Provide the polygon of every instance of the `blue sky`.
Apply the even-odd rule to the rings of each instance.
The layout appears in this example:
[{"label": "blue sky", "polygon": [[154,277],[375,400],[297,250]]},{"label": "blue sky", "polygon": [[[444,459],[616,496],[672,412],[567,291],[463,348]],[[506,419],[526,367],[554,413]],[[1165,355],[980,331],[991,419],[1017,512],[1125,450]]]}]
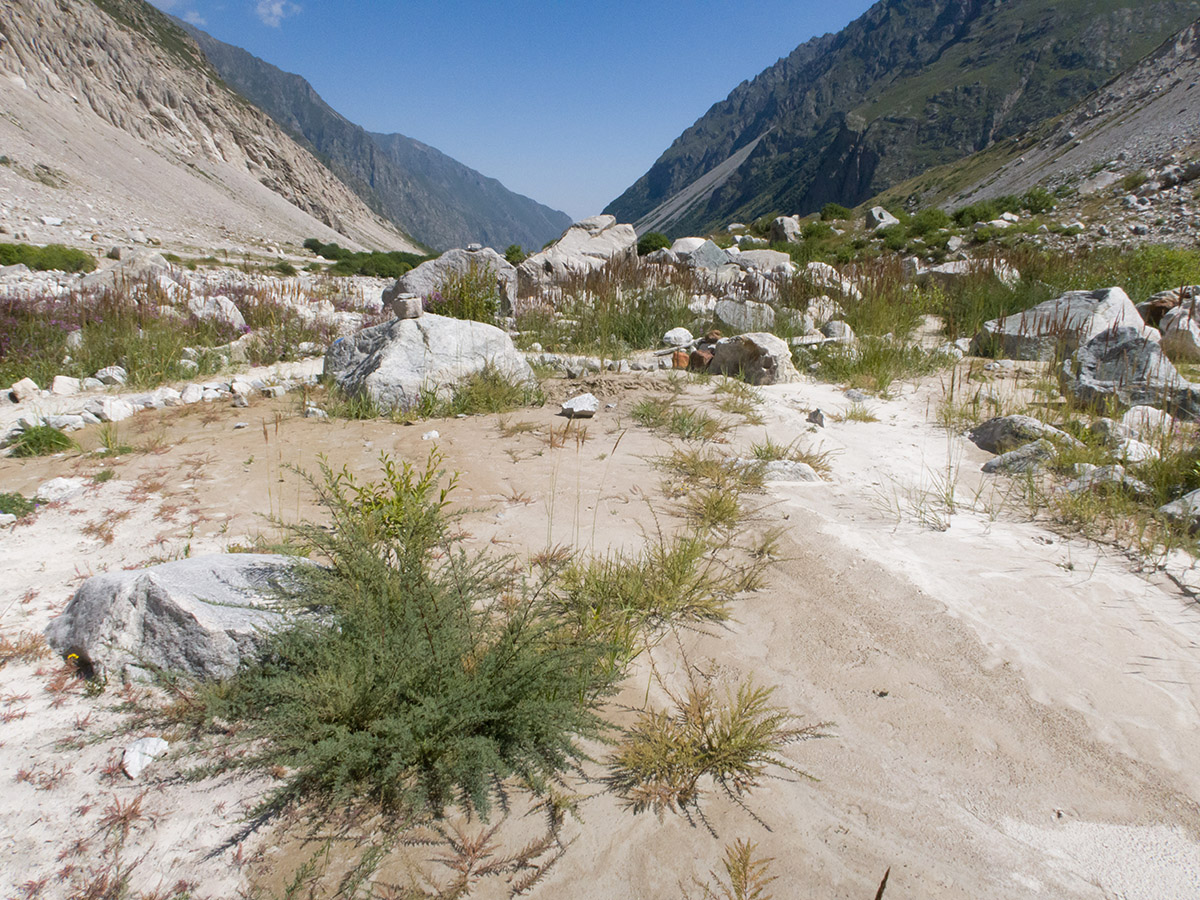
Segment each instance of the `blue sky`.
[{"label": "blue sky", "polygon": [[373,132],[401,132],[433,146],[512,189],[578,218],[598,212],[644,173],[679,134],[742,81],[751,78],[812,36],[839,29],[870,7],[870,0],[753,0],[749,2],[576,2],[408,2],[377,0],[151,0],[157,5],[281,68],[304,76],[336,111]]}]

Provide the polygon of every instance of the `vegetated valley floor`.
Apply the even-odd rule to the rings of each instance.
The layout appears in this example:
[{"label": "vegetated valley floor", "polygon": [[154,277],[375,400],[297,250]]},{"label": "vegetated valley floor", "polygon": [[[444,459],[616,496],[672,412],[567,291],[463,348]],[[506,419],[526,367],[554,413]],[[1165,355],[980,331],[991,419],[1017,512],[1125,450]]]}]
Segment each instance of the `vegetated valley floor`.
[{"label": "vegetated valley floor", "polygon": [[[717,449],[740,456],[765,436],[833,452],[831,480],[818,484],[767,484],[745,529],[782,535],[763,589],[740,597],[728,624],[669,633],[636,663],[612,714],[623,723],[647,703],[660,708],[697,671],[729,685],[749,675],[806,722],[830,722],[831,737],[789,745],[784,755],[815,779],[770,777],[739,806],[715,791],[704,806],[707,825],[676,815],[633,814],[597,782],[578,785],[585,799],[563,829],[569,847],[529,897],[674,898],[718,865],[724,845],[749,838],[772,863],[774,895],[869,899],[890,866],[887,896],[933,898],[1193,898],[1200,895],[1200,608],[1169,581],[1138,575],[1124,554],[1055,533],[1029,517],[1007,482],[978,474],[987,454],[934,423],[948,375],[898,387],[893,398],[868,403],[878,422],[836,421],[851,404],[835,386],[812,382],[761,388],[763,425],[739,424]],[[634,402],[667,391],[659,375],[599,378],[586,384],[603,402],[596,419],[567,426],[554,404],[507,414],[401,425],[390,422],[301,419],[296,399],[258,400],[248,410],[205,405],[142,415],[121,424],[121,440],[143,449],[111,461],[80,454],[33,460],[0,459],[0,486],[29,495],[49,478],[113,469],[116,475],[0,534],[0,626],[5,637],[42,629],[84,575],[189,553],[197,555],[277,534],[266,516],[322,518],[289,464],[313,471],[320,455],[365,477],[377,473],[380,452],[421,463],[435,443],[462,482],[454,495],[471,547],[524,556],[561,544],[582,553],[633,550],[680,525],[678,500],[664,497],[653,460],[676,445],[631,420]],[[54,875],[71,861],[75,841],[102,844],[104,811],[142,795],[143,818],[124,846],[138,890],[166,889],[181,879],[196,882],[195,896],[232,896],[253,882],[277,894],[316,848],[285,823],[237,841],[245,811],[268,785],[242,776],[187,783],[175,775],[192,764],[182,746],[135,781],[105,775],[106,763],[137,735],[112,734],[122,690],[113,684],[99,697],[47,692],[54,659],[0,668],[0,778],[7,800],[0,812],[0,893],[15,897],[26,883],[51,875],[43,896],[57,896]],[[499,841],[514,850],[532,828],[518,805],[500,826]],[[683,400],[712,408],[711,383],[688,383]],[[409,862],[437,875],[434,849],[416,847]],[[805,413],[819,406],[827,415],[827,428],[809,426]],[[579,383],[549,382],[555,400],[575,392]],[[471,896],[508,896],[499,879]],[[82,447],[96,446],[98,434],[81,432]],[[101,739],[67,748],[78,736]]]}]

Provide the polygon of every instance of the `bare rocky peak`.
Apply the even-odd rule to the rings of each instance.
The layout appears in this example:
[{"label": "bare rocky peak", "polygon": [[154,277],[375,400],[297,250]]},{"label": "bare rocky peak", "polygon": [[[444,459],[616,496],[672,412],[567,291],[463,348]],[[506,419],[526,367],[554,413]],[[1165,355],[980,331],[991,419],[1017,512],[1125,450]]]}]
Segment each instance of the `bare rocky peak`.
[{"label": "bare rocky peak", "polygon": [[[0,125],[0,154],[39,163],[38,154],[62,166],[64,188],[101,179],[116,193],[128,186],[130,210],[143,208],[151,194],[158,203],[175,202],[179,216],[191,215],[199,228],[221,224],[247,233],[286,239],[325,234],[318,222],[343,236],[343,243],[407,250],[418,249],[371,210],[310,153],[299,146],[266,115],[223,84],[190,37],[159,12],[139,0],[6,0],[0,27],[0,107],[7,113]],[[147,166],[142,178],[131,178],[118,167]],[[104,192],[96,188],[85,197],[90,209]],[[305,215],[297,216],[278,206],[279,197]],[[148,152],[131,154],[127,135]],[[188,177],[205,185],[176,183],[174,179]],[[112,214],[117,214],[118,198],[109,197]],[[163,159],[177,171],[164,175]],[[74,153],[58,146],[64,137]],[[191,198],[202,207],[189,208]]]}]

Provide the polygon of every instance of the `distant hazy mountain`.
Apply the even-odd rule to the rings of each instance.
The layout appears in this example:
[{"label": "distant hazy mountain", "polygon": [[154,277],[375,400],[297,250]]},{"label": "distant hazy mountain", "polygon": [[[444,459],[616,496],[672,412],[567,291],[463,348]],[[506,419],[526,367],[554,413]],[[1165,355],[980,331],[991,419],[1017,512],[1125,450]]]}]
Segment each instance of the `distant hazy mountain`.
[{"label": "distant hazy mountain", "polygon": [[269,114],[283,128],[314,151],[369,205],[424,243],[439,250],[476,242],[502,249],[513,242],[533,249],[560,235],[572,222],[567,215],[508,190],[497,180],[485,176],[429,146],[400,134],[373,135],[333,110],[303,77],[282,71],[245,51],[220,41],[192,26],[184,24],[225,82]]},{"label": "distant hazy mountain", "polygon": [[856,204],[928,168],[958,159],[1058,114],[1133,64],[1200,14],[1200,0],[882,0],[839,33],[812,39],[750,81],[744,82],[679,137],[646,174],[604,210],[645,230],[662,230],[675,234],[702,232],[733,220],[747,221],[768,213],[808,213],[828,202]]}]

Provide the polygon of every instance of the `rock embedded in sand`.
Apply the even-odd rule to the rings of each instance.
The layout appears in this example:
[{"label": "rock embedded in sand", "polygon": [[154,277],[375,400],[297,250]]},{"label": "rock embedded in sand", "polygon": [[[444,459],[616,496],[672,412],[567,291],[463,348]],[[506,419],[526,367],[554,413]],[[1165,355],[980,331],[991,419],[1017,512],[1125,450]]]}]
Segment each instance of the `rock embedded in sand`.
[{"label": "rock embedded in sand", "polygon": [[184,559],[139,570],[111,572],[89,578],[79,588],[66,608],[46,629],[47,642],[61,654],[77,653],[82,663],[101,676],[131,667],[160,669],[204,679],[219,679],[232,675],[243,661],[255,655],[266,633],[286,620],[276,604],[293,583],[292,570],[302,563],[295,558],[268,554],[227,554]]},{"label": "rock embedded in sand", "polygon": [[122,757],[122,769],[130,779],[136,780],[150,763],[167,752],[169,748],[168,742],[160,737],[147,737],[135,741],[126,748]]},{"label": "rock embedded in sand", "polygon": [[983,465],[982,471],[989,474],[1000,473],[1017,474],[1035,471],[1043,466],[1045,462],[1055,457],[1057,452],[1053,444],[1044,439],[1040,439],[995,457]]},{"label": "rock embedded in sand", "polygon": [[496,327],[484,323],[429,314],[416,319],[397,319],[364,330],[335,342],[325,355],[324,375],[335,380],[341,389],[351,396],[366,396],[384,410],[413,408],[426,393],[434,393],[440,398],[450,398],[458,384],[473,375],[488,369],[513,382],[533,384],[535,380],[532,370],[509,336]]},{"label": "rock embedded in sand", "polygon": [[584,393],[568,400],[562,404],[561,414],[571,418],[592,418],[599,409],[599,401],[592,393]]},{"label": "rock embedded in sand", "polygon": [[1004,453],[1042,438],[1057,440],[1073,445],[1079,445],[1078,441],[1066,433],[1033,417],[1024,415],[1011,415],[989,419],[969,432],[970,440],[983,450],[994,453]]},{"label": "rock embedded in sand", "polygon": [[42,484],[35,493],[35,498],[39,501],[45,503],[57,502],[79,494],[84,490],[88,483],[87,479],[80,477],[58,477]]},{"label": "rock embedded in sand", "polygon": [[1064,362],[1060,372],[1060,383],[1064,393],[1085,404],[1103,408],[1114,401],[1127,406],[1149,405],[1168,408],[1179,417],[1194,420],[1200,418],[1200,390],[1180,375],[1157,342],[1146,338],[1140,328],[1121,326],[1101,333],[1082,346]]},{"label": "rock embedded in sand", "polygon": [[718,340],[712,349],[712,359],[706,368],[710,373],[744,377],[748,383],[755,385],[768,385],[794,382],[799,380],[799,374],[792,364],[790,346],[780,338],[770,333],[756,332]]}]

